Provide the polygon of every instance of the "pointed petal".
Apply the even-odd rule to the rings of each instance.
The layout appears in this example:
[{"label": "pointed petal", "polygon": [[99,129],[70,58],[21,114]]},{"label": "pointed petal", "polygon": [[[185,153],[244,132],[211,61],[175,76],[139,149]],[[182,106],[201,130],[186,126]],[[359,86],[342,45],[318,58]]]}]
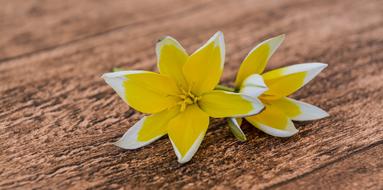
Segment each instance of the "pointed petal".
[{"label": "pointed petal", "polygon": [[179,94],[178,88],[173,79],[163,75],[157,73],[145,71],[118,71],[120,72],[106,73],[102,77],[118,94],[128,105],[141,112],[146,113],[156,113],[173,106],[176,104],[177,98],[171,95]]},{"label": "pointed petal", "polygon": [[213,91],[203,94],[198,102],[198,104],[202,110],[206,112],[210,116],[215,118],[230,117],[242,117],[256,114],[262,110],[264,106],[258,99],[242,94],[217,90],[213,90]]},{"label": "pointed petal", "polygon": [[254,74],[252,75],[251,75],[243,81],[243,82],[240,89],[240,93],[256,98],[257,97],[264,93],[264,92],[268,90],[268,88],[264,82],[262,76],[258,74]]},{"label": "pointed petal", "polygon": [[254,74],[261,74],[264,70],[266,66],[268,61],[273,54],[284,40],[284,35],[279,35],[279,36],[266,40],[262,42],[254,48],[251,50],[242,63],[238,72],[235,83],[235,84],[238,88],[242,83],[249,75]]},{"label": "pointed petal", "polygon": [[264,132],[270,135],[280,137],[289,137],[293,135],[298,132],[291,120],[281,111],[275,108],[266,105],[266,109],[259,114],[252,116],[244,118],[253,125]]},{"label": "pointed petal", "polygon": [[209,122],[209,116],[201,110],[199,109],[197,105],[189,105],[184,111],[179,113],[176,117],[171,120],[168,125],[168,134],[172,144],[175,152],[178,158],[178,163],[186,163],[191,159],[198,149],[205,135]]},{"label": "pointed petal", "polygon": [[160,72],[160,73],[171,77],[181,84],[185,83],[185,80],[182,73],[182,69],[184,64],[187,60],[188,59],[188,55],[185,50],[180,44],[178,41],[173,38],[169,36],[167,36],[163,38],[159,40],[159,41],[156,45],[157,65]]},{"label": "pointed petal", "polygon": [[321,119],[330,115],[325,111],[313,105],[299,101],[289,98],[284,98],[271,102],[272,106],[274,106],[280,110],[282,110],[287,116],[293,120],[298,121],[304,121],[320,119]]},{"label": "pointed petal", "polygon": [[268,95],[270,99],[277,99],[281,97],[287,96],[291,94],[299,89],[310,81],[324,69],[328,65],[321,63],[308,63],[304,64],[300,64],[289,66],[274,70],[268,72],[262,75],[269,90],[265,92],[265,95]]},{"label": "pointed petal", "polygon": [[242,131],[240,127],[242,122],[242,118],[228,118],[227,120],[229,129],[236,138],[237,139],[242,142],[247,140],[245,135],[243,131]]},{"label": "pointed petal", "polygon": [[172,108],[150,116],[146,116],[141,119],[136,123],[124,134],[122,138],[115,142],[115,145],[125,149],[136,149],[144,146],[149,144],[153,142],[161,137],[166,134],[168,122],[178,113],[179,109],[177,106]]},{"label": "pointed petal", "polygon": [[213,89],[218,83],[220,79],[223,70],[225,50],[224,39],[222,32],[217,32],[214,36],[209,39],[205,44],[191,55],[185,64],[183,68],[183,72],[186,79],[191,88],[192,92],[197,95],[199,95],[203,93]]}]

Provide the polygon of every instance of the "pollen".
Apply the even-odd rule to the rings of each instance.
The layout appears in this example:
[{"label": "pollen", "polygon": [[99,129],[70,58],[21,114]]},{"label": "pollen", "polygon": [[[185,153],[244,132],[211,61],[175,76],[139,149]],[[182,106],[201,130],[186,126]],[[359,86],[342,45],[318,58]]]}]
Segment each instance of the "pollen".
[{"label": "pollen", "polygon": [[182,94],[178,95],[178,96],[180,99],[177,104],[181,106],[180,109],[181,112],[185,110],[188,105],[191,105],[197,103],[200,98],[200,97],[193,94],[190,89],[186,90],[185,90],[181,88]]}]

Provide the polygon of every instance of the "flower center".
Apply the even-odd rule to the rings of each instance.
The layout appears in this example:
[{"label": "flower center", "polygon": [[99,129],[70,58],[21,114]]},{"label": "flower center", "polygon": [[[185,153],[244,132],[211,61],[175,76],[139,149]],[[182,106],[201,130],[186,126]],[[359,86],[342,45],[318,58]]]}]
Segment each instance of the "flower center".
[{"label": "flower center", "polygon": [[200,98],[192,93],[190,89],[188,90],[187,91],[182,88],[181,87],[182,92],[183,93],[177,96],[181,99],[180,100],[177,104],[181,106],[180,108],[181,112],[185,110],[187,106],[193,104],[197,103]]}]

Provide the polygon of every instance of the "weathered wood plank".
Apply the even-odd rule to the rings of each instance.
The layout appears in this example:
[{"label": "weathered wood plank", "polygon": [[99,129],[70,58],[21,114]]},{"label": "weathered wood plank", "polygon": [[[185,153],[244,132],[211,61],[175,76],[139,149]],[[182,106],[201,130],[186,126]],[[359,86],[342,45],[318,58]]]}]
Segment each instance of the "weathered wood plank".
[{"label": "weathered wood plank", "polygon": [[[0,163],[0,189],[27,188],[68,188],[169,187],[204,188],[208,187],[225,188],[266,188],[312,171],[320,166],[336,161],[383,139],[383,130],[381,126],[383,118],[381,101],[383,97],[382,55],[383,43],[381,36],[383,32],[380,1],[287,1],[279,2],[245,1],[223,1],[203,7],[184,15],[161,20],[161,24],[144,23],[132,28],[119,30],[58,48],[0,64],[0,140],[1,144]],[[300,133],[292,138],[284,139],[270,137],[247,125],[243,128],[249,139],[246,143],[237,142],[226,128],[221,127],[225,121],[214,120],[199,151],[190,163],[181,166],[177,163],[169,141],[164,138],[147,147],[134,151],[125,151],[111,145],[141,116],[126,106],[100,78],[101,74],[116,66],[125,66],[136,69],[155,69],[154,41],[163,34],[175,35],[190,50],[195,49],[219,28],[225,33],[227,48],[227,64],[223,79],[226,84],[232,81],[239,63],[245,55],[260,39],[282,33],[287,33],[287,40],[272,60],[271,67],[310,61],[318,61],[330,63],[328,69],[293,97],[318,105],[331,113],[331,117],[320,121],[297,123]]]},{"label": "weathered wood plank", "polygon": [[382,142],[369,147],[366,151],[365,149],[337,162],[332,163],[325,166],[316,171],[299,178],[277,186],[275,189],[347,189],[380,189],[383,185],[383,157],[382,153],[383,149],[383,144]]},{"label": "weathered wood plank", "polygon": [[4,61],[30,55],[37,52],[53,49],[58,46],[70,44],[81,40],[124,28],[132,27],[140,23],[151,22],[155,23],[159,19],[169,17],[173,17],[195,9],[210,2],[208,1],[185,1],[163,0],[159,3],[148,0],[134,0],[127,1],[123,0],[103,1],[86,0],[82,1],[73,0],[59,1],[49,1],[33,0],[29,1],[19,0],[15,0],[9,1],[5,0],[0,2],[0,29],[1,33],[0,38],[0,61]]}]

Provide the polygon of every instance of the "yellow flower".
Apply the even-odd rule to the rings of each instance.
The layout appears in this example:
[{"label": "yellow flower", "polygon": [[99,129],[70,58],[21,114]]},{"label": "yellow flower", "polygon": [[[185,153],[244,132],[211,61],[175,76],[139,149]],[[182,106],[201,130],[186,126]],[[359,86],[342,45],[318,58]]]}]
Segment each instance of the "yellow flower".
[{"label": "yellow flower", "polygon": [[[279,137],[288,137],[293,135],[298,132],[292,121],[304,121],[325,118],[329,114],[317,107],[306,103],[286,97],[293,93],[309,82],[327,66],[327,64],[319,63],[312,63],[298,64],[281,68],[264,73],[263,72],[269,59],[283,41],[285,35],[281,35],[276,37],[266,40],[251,50],[242,63],[238,72],[235,83],[236,87],[241,93],[246,94],[255,98],[258,97],[265,106],[265,109],[260,113],[254,116],[244,117],[247,121],[267,134]],[[230,118],[229,123],[230,128],[236,137],[241,140],[247,140],[239,127],[242,121],[240,118]]]},{"label": "yellow flower", "polygon": [[103,74],[105,80],[129,106],[139,111],[150,115],[144,117],[128,130],[120,140],[115,143],[119,147],[127,149],[134,149],[139,148],[148,144],[167,134],[168,134],[179,162],[184,163],[190,160],[197,150],[201,143],[205,135],[209,122],[209,116],[214,118],[233,117],[242,117],[252,115],[257,113],[263,109],[263,105],[256,99],[242,94],[213,89],[218,83],[223,70],[225,51],[223,33],[217,32],[209,41],[189,56],[181,45],[174,39],[170,37],[165,37],[156,44],[157,64],[160,73],[145,71],[121,71]]}]

